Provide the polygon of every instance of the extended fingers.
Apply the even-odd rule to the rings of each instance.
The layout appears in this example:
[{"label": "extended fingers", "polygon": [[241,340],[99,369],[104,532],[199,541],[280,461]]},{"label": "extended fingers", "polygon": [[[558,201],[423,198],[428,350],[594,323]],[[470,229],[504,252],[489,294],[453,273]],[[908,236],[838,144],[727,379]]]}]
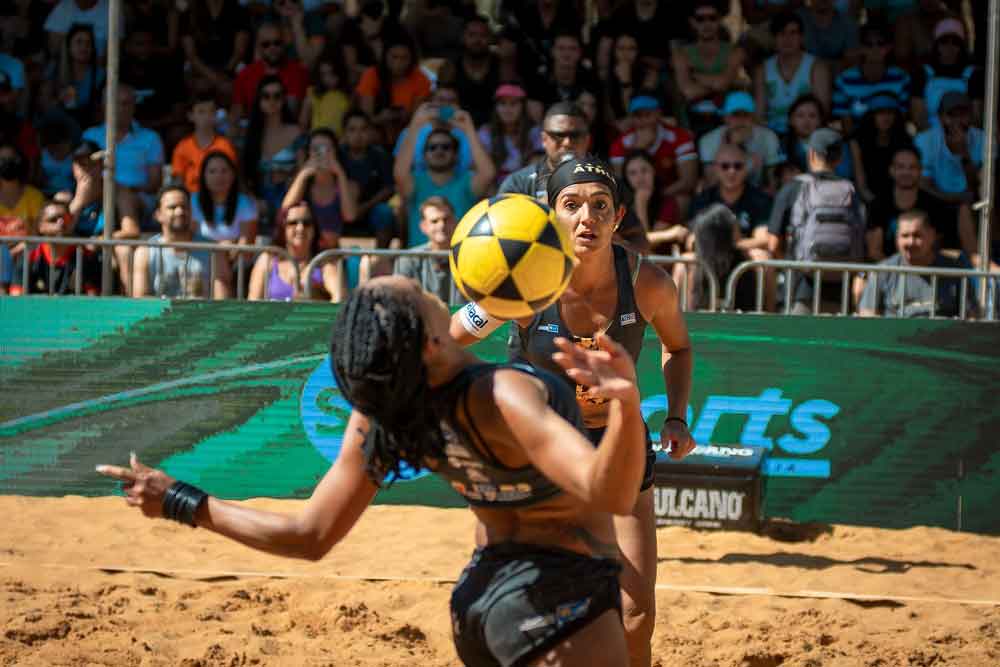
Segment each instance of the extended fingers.
[{"label": "extended fingers", "polygon": [[95,469],[100,474],[130,483],[135,482],[137,478],[137,473],[131,469],[118,466],[108,465],[98,465]]}]

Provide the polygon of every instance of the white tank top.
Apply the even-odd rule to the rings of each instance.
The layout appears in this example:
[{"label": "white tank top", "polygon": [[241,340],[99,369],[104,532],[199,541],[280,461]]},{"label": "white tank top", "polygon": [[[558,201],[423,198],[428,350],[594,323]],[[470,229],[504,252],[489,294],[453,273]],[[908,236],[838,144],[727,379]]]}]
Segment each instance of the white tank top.
[{"label": "white tank top", "polygon": [[780,134],[786,133],[788,129],[788,115],[790,107],[798,97],[811,91],[811,75],[815,58],[812,54],[804,53],[799,66],[791,80],[786,82],[780,73],[777,62],[777,56],[772,56],[765,61],[764,68],[765,89],[767,100],[767,124],[771,129]]}]

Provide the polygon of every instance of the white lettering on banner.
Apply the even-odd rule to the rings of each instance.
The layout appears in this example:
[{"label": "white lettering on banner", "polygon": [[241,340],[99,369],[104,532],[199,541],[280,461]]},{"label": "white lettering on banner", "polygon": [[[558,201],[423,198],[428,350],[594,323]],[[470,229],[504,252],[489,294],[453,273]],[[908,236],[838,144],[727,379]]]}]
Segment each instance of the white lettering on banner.
[{"label": "white lettering on banner", "polygon": [[679,489],[672,487],[654,486],[654,509],[657,517],[737,521],[742,518],[744,502],[746,496],[745,492],[710,489]]}]

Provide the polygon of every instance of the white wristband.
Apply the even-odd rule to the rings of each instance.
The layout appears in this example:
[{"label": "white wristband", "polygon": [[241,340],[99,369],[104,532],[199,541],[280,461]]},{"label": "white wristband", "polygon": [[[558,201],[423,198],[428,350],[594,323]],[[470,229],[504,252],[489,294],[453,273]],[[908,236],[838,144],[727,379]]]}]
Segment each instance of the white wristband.
[{"label": "white wristband", "polygon": [[479,339],[485,338],[505,323],[505,321],[490,315],[475,302],[470,302],[461,308],[460,313],[460,321],[468,333]]}]

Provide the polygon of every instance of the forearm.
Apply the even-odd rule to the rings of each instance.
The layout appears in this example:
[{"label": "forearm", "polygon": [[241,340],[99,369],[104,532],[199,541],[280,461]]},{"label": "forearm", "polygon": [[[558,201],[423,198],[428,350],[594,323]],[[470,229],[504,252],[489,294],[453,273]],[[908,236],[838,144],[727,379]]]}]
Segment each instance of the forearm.
[{"label": "forearm", "polygon": [[341,214],[344,220],[350,222],[356,221],[359,215],[356,196],[346,177],[338,178],[338,187],[341,206]]},{"label": "forearm", "polygon": [[279,556],[314,560],[319,557],[317,545],[301,527],[296,517],[263,511],[224,501],[210,496],[201,506],[196,515],[197,525],[255,549]]},{"label": "forearm", "polygon": [[301,202],[305,199],[307,184],[312,173],[309,169],[301,169],[295,177],[288,189],[282,201],[281,206],[286,209]]},{"label": "forearm", "polygon": [[591,504],[620,515],[631,513],[637,499],[645,468],[646,448],[646,431],[637,396],[634,404],[626,406],[619,400],[611,401],[607,426],[601,441],[596,450],[589,480]]},{"label": "forearm", "polygon": [[692,381],[693,361],[693,351],[689,348],[667,352],[664,348],[663,354],[666,359],[663,365],[663,372],[668,400],[668,417],[675,417],[686,419]]}]

